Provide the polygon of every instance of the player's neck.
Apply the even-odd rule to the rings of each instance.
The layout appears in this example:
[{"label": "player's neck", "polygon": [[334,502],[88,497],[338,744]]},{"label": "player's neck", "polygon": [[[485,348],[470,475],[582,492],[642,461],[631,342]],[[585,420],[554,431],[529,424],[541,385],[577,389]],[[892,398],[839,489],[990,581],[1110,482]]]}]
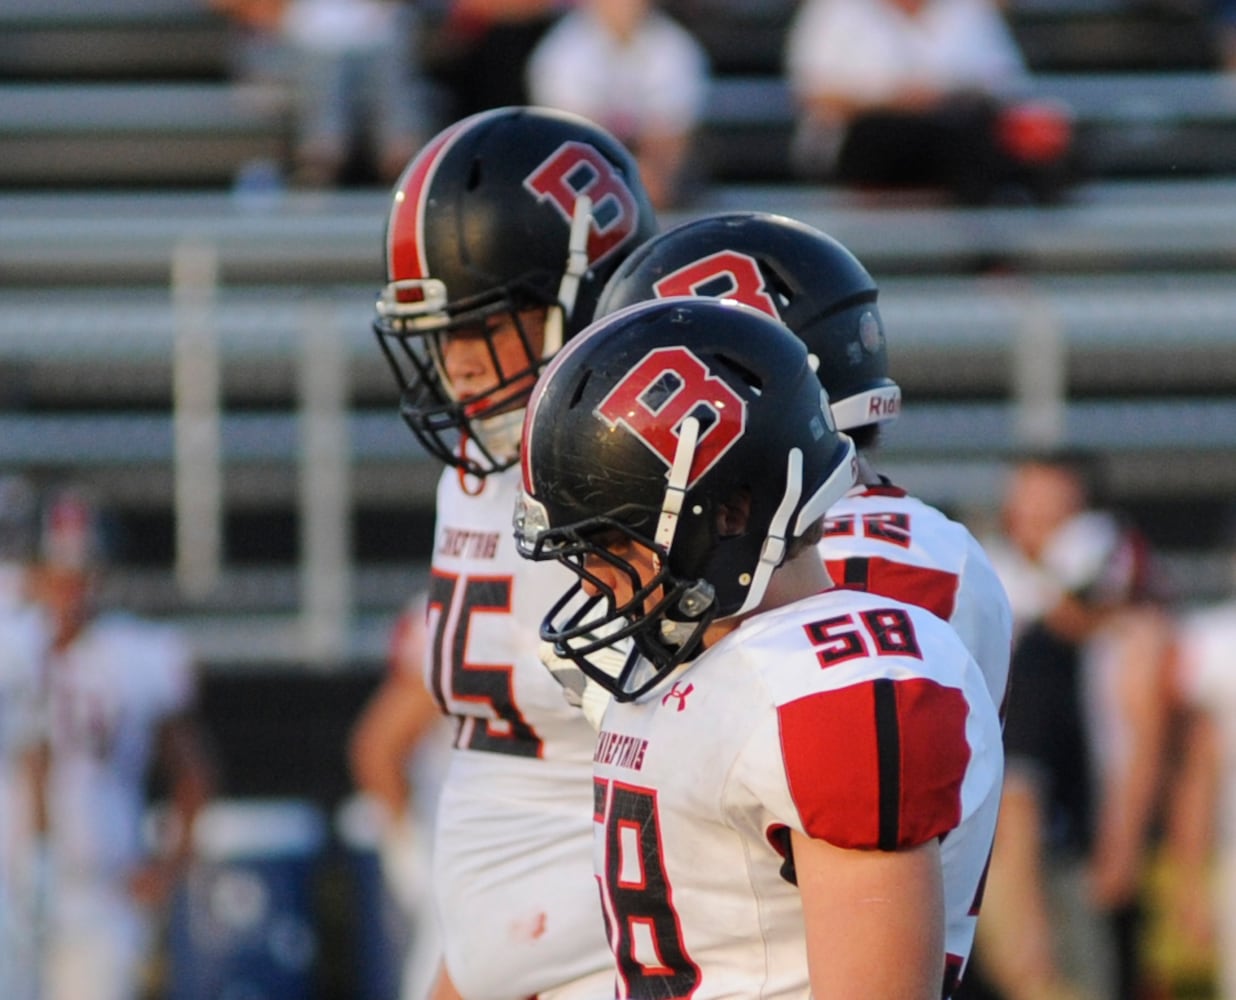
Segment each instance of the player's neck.
[{"label": "player's neck", "polygon": [[832,587],[832,581],[814,546],[808,546],[784,563],[773,573],[763,597],[755,609],[743,616],[728,618],[715,622],[706,630],[703,640],[704,649],[710,647],[727,635],[747,619],[822,592]]},{"label": "player's neck", "polygon": [[800,600],[828,589],[832,586],[832,580],[815,546],[807,546],[783,564],[773,573],[763,599],[755,613],[771,610]]},{"label": "player's neck", "polygon": [[869,459],[864,452],[860,451],[857,454],[857,482],[862,485],[881,485],[882,481],[880,476]]}]

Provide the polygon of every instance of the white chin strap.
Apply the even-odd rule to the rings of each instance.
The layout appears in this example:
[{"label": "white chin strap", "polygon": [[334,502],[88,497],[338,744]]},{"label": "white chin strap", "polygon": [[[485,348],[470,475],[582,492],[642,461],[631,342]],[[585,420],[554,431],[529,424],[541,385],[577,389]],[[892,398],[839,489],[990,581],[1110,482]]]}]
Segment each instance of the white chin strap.
[{"label": "white chin strap", "polygon": [[563,346],[566,320],[573,314],[581,281],[588,269],[587,245],[592,219],[592,199],[585,195],[580,195],[575,202],[569,236],[567,260],[558,291],[558,309],[550,309],[545,326],[543,358],[553,357]]},{"label": "white chin strap", "polygon": [[744,602],[734,615],[743,615],[754,609],[761,601],[773,573],[784,560],[787,547],[787,526],[802,494],[802,480],[803,458],[801,450],[795,447],[788,453],[786,468],[786,484],[782,499],[771,520],[751,583],[748,588]]},{"label": "white chin strap", "polygon": [[524,411],[522,408],[472,422],[473,430],[478,440],[495,460],[502,461],[518,456],[524,418]]},{"label": "white chin strap", "polygon": [[690,473],[700,433],[700,423],[696,417],[688,417],[682,422],[674,459],[669,473],[667,487],[653,540],[668,554],[672,545],[684,501]]},{"label": "white chin strap", "polygon": [[[783,563],[788,546],[789,522],[801,498],[803,485],[803,453],[795,447],[787,456],[786,487],[782,500],[772,518],[754,575],[743,604],[734,614],[741,615],[753,610],[763,598],[772,574]],[[847,451],[836,464],[832,473],[816,491],[803,502],[792,529],[793,537],[799,536],[841,498],[855,483],[857,475],[856,451],[853,443],[846,435],[839,435]]]},{"label": "white chin strap", "polygon": [[822,516],[852,488],[857,481],[858,475],[857,453],[853,441],[844,433],[838,436],[845,447],[845,454],[836,464],[832,473],[810,498],[804,502],[794,526],[794,535],[800,535],[815,521]]},{"label": "white chin strap", "polygon": [[[573,313],[581,280],[588,268],[587,244],[591,222],[592,202],[588,196],[580,196],[575,203],[569,239],[567,260],[558,292],[558,306],[548,308],[544,331],[542,357],[547,359],[552,357],[563,347],[565,320]],[[495,460],[506,460],[518,456],[524,418],[523,408],[473,422],[473,430],[478,440]],[[440,356],[440,352],[435,352],[434,360],[442,376],[443,384],[452,399],[457,398]]]},{"label": "white chin strap", "polygon": [[[686,491],[700,433],[700,423],[696,417],[687,417],[681,426],[674,459],[668,477],[668,483],[654,537],[655,543],[668,554],[673,543],[685,498]],[[696,625],[685,622],[675,622],[667,618],[660,622],[661,639],[672,645],[681,646],[695,634]],[[654,553],[654,560],[659,567],[659,558]]]}]

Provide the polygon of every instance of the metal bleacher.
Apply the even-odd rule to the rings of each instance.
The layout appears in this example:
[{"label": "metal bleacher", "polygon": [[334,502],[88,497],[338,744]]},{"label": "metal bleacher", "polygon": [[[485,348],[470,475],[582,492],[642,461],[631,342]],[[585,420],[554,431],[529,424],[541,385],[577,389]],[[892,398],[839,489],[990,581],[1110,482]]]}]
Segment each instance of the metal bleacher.
[{"label": "metal bleacher", "polygon": [[175,188],[230,184],[239,164],[258,159],[280,160],[285,156],[289,125],[287,96],[279,87],[233,81],[229,61],[234,38],[230,25],[202,0],[6,0],[0,7],[0,140],[4,153],[0,171],[0,186],[33,188],[159,185]]},{"label": "metal bleacher", "polygon": [[[425,567],[435,471],[396,416],[394,388],[368,328],[378,282],[386,192],[362,189],[317,193],[232,189],[241,164],[281,155],[288,122],[278,95],[248,90],[226,79],[224,27],[193,0],[9,0],[0,18],[0,242],[0,468],[85,477],[120,510],[127,561],[111,585],[116,599],[184,621],[210,669],[371,664],[383,656],[388,623]],[[1060,207],[967,209],[851,194],[775,174],[793,115],[782,80],[748,50],[743,61],[722,47],[703,145],[714,174],[695,202],[664,222],[722,208],[785,211],[832,233],[857,252],[879,281],[896,374],[908,404],[884,443],[886,470],[919,492],[979,521],[990,514],[1007,461],[1024,446],[1083,445],[1106,455],[1112,499],[1134,512],[1160,547],[1172,581],[1189,600],[1214,596],[1230,586],[1227,556],[1216,548],[1236,484],[1236,97],[1229,82],[1197,67],[1088,74],[1067,63],[1042,77],[1043,92],[1069,99],[1086,128],[1098,173]],[[721,47],[724,10],[735,37],[753,38],[756,5],[712,0],[712,43]],[[8,56],[42,49],[77,67],[45,80]],[[122,77],[123,52],[141,51],[141,79]],[[761,20],[765,50],[772,48],[780,21]],[[1175,148],[1177,170],[1156,159]]]}]

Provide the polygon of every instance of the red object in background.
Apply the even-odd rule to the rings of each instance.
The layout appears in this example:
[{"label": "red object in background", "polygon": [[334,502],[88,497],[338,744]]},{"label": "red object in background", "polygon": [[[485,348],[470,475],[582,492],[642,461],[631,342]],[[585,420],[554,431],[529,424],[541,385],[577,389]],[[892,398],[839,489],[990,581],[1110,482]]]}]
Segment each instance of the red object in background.
[{"label": "red object in background", "polygon": [[1046,163],[1061,159],[1067,153],[1072,141],[1073,130],[1072,117],[1067,107],[1055,101],[1027,101],[1010,106],[1001,112],[997,125],[997,136],[1000,146],[1017,160],[1032,163]]}]

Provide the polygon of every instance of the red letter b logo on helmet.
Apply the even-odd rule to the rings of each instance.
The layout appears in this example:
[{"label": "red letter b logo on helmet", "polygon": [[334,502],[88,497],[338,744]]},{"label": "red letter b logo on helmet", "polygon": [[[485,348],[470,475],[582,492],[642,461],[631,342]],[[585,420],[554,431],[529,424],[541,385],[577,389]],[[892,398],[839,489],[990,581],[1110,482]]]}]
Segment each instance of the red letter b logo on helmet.
[{"label": "red letter b logo on helmet", "polygon": [[592,201],[591,221],[587,246],[588,263],[596,263],[626,241],[637,228],[639,210],[636,201],[623,176],[594,147],[582,142],[570,141],[564,143],[532,172],[524,182],[525,186],[543,199],[548,198],[557,208],[569,225],[573,217],[576,200],[586,194]]},{"label": "red letter b logo on helmet", "polygon": [[746,403],[724,380],[711,374],[706,365],[689,350],[677,346],[652,350],[607,394],[595,411],[611,427],[621,425],[637,437],[669,467],[673,464],[682,422],[693,415],[699,421],[701,430],[687,485],[688,489],[705,474],[744,433],[746,420]]},{"label": "red letter b logo on helmet", "polygon": [[735,251],[723,250],[688,264],[658,280],[653,287],[658,298],[681,296],[712,297],[733,299],[759,310],[774,319],[781,320],[775,302],[765,287],[763,277],[754,258]]}]

